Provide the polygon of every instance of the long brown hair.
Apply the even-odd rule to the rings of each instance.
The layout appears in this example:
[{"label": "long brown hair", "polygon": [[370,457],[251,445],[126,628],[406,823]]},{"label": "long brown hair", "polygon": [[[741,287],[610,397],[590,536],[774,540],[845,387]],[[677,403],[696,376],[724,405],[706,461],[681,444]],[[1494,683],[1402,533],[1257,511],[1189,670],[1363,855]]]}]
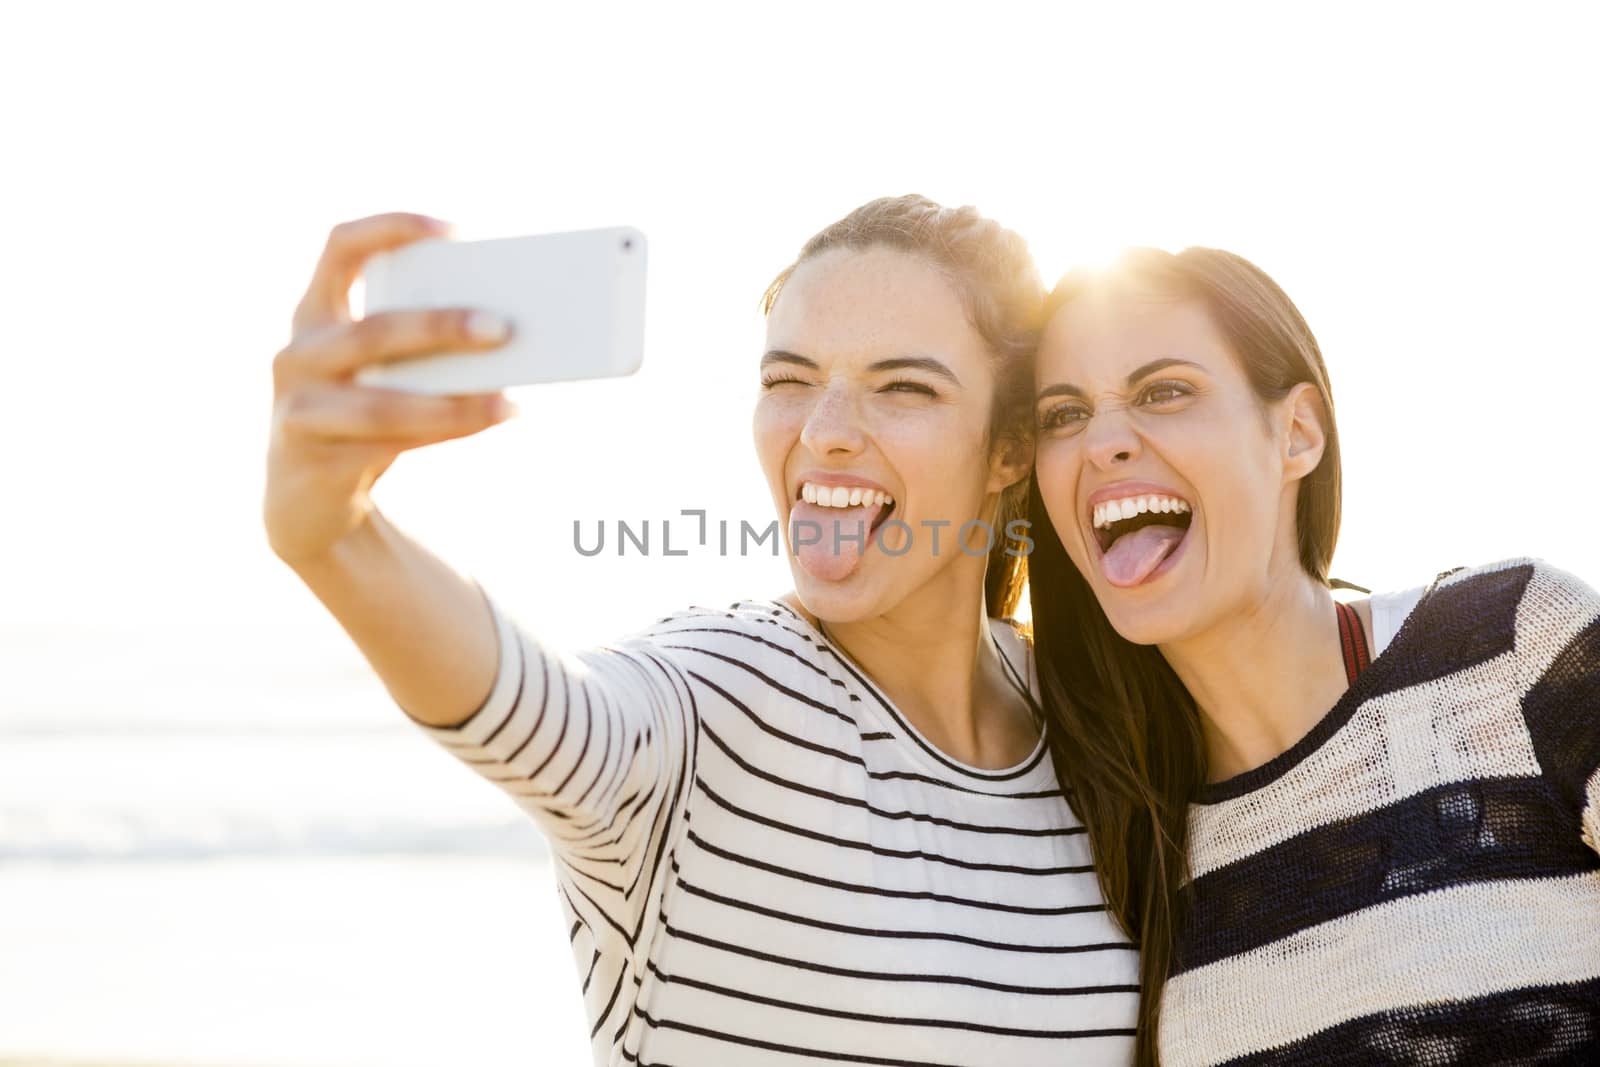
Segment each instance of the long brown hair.
[{"label": "long brown hair", "polygon": [[[1050,523],[1034,478],[1029,479],[1028,516],[1035,548],[1027,564],[1038,670],[1057,774],[1086,826],[1106,904],[1141,951],[1141,995],[1137,1063],[1156,1065],[1162,989],[1170,968],[1187,870],[1188,802],[1208,776],[1199,716],[1194,700],[1156,647],[1134,644],[1118,635]],[[1325,410],[1326,447],[1318,467],[1299,485],[1296,516],[1300,562],[1310,576],[1325,583],[1340,521],[1340,457],[1331,391],[1320,348],[1298,309],[1280,287],[1258,267],[1236,255],[1215,249],[1191,248],[1177,254],[1151,249],[1133,250],[1106,272],[1068,274],[1047,302],[1051,314],[1095,287],[1114,285],[1201,304],[1231,348],[1262,404],[1280,399],[1302,381],[1316,386]]]},{"label": "long brown hair", "polygon": [[[1025,239],[969,206],[945,207],[924,196],[911,194],[869,201],[814,235],[802,248],[794,263],[780,272],[766,290],[760,307],[769,314],[795,268],[811,257],[836,248],[862,249],[881,246],[916,254],[943,273],[962,297],[968,318],[993,355],[996,381],[987,445],[1028,449],[1032,440],[1032,360],[1043,321],[1045,290]],[[1013,614],[1024,590],[1025,561],[1004,535],[1008,523],[1025,516],[1028,482],[1024,478],[1002,492],[993,525],[995,536],[986,571],[986,603],[990,614],[1001,618]]]}]

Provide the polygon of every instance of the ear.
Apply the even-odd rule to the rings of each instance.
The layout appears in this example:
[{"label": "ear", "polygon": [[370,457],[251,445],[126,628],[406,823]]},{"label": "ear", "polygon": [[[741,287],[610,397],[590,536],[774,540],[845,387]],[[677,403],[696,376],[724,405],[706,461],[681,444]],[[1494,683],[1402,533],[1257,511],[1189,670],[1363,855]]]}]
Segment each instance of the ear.
[{"label": "ear", "polygon": [[1293,387],[1282,402],[1284,474],[1286,481],[1299,481],[1316,469],[1322,458],[1326,444],[1326,410],[1319,392],[1312,383],[1302,382]]},{"label": "ear", "polygon": [[988,492],[999,493],[1027,477],[1032,468],[1034,456],[1034,442],[1031,436],[1013,437],[1008,436],[996,442],[991,453],[991,474],[988,487]]}]

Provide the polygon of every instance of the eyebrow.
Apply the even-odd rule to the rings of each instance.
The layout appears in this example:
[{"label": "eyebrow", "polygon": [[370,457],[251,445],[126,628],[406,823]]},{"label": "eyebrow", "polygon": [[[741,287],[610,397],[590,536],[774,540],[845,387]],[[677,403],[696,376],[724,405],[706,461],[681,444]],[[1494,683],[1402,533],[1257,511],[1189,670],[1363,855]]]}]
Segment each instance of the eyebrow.
[{"label": "eyebrow", "polygon": [[771,364],[788,364],[797,365],[814,370],[820,369],[816,362],[806,357],[783,350],[776,349],[765,352],[759,364],[763,368]]},{"label": "eyebrow", "polygon": [[[962,384],[952,370],[939,360],[929,357],[897,357],[874,362],[867,368],[869,372],[876,373],[897,370],[921,370],[943,378],[958,387]],[[781,349],[766,351],[761,360],[762,367],[774,364],[796,365],[811,370],[820,370],[819,364],[810,358]]]},{"label": "eyebrow", "polygon": [[[1130,387],[1146,377],[1173,366],[1183,366],[1205,371],[1204,367],[1194,361],[1172,357],[1164,357],[1145,363],[1128,374],[1126,382]],[[1041,401],[1054,396],[1065,395],[1087,400],[1085,392],[1077,386],[1064,383],[1057,383],[1042,389],[1038,394],[1036,400]]]},{"label": "eyebrow", "polygon": [[1173,366],[1185,366],[1204,371],[1204,367],[1194,361],[1172,357],[1164,357],[1149,362],[1137,368],[1128,375],[1126,381],[1129,386],[1150,375]]},{"label": "eyebrow", "polygon": [[909,369],[926,371],[942,378],[959,387],[961,383],[955,374],[942,361],[929,357],[898,357],[875,362],[869,366],[868,371],[875,372]]}]

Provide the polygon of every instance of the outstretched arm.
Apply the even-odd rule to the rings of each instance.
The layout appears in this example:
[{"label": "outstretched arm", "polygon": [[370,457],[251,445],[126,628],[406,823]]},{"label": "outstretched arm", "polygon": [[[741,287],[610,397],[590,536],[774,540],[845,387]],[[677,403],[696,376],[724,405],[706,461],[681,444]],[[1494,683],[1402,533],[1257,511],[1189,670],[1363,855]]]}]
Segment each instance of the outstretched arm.
[{"label": "outstretched arm", "polygon": [[692,701],[674,667],[646,646],[562,658],[539,645],[503,616],[476,585],[395,527],[371,503],[371,488],[401,452],[480,431],[508,414],[497,395],[456,397],[416,396],[354,382],[360,367],[439,351],[491,347],[505,337],[470,309],[385,313],[353,321],[347,293],[370,255],[440,232],[440,225],[417,215],[385,215],[335,227],[294,319],[293,339],[274,362],[275,398],[263,515],[270,543],[352,638],[402,709],[467,764],[536,817],[596,908],[612,916],[638,906],[637,890],[688,775]]},{"label": "outstretched arm", "polygon": [[390,214],[335,226],[294,316],[291,342],[273,360],[274,396],[263,517],[271,548],[295,571],[353,639],[400,705],[422,722],[445,724],[462,719],[484,697],[495,670],[495,640],[489,616],[474,585],[384,520],[372,503],[370,490],[401,452],[476,433],[504,419],[512,409],[498,394],[453,397],[421,396],[356,384],[354,376],[361,367],[449,350],[491,348],[505,339],[504,327],[469,309],[389,312],[352,321],[347,294],[370,256],[444,231],[442,224],[418,215]]}]

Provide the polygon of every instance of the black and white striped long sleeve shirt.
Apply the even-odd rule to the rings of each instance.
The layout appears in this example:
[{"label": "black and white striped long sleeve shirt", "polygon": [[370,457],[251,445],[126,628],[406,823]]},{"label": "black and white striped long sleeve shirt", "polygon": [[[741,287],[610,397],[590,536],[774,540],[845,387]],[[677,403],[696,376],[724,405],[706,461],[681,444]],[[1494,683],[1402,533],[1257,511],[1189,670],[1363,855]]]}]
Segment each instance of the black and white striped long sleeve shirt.
[{"label": "black and white striped long sleeve shirt", "polygon": [[1520,560],[1451,574],[1422,596],[1389,644],[1308,737],[1263,767],[1210,787],[1190,812],[1191,868],[1186,924],[1163,1000],[1160,1041],[1163,1065],[1455,1065],[1600,1063],[1600,597],[1580,581],[1542,563]]},{"label": "black and white striped long sleeve shirt", "polygon": [[[842,652],[780,601],[680,613],[618,646],[562,658],[537,644],[491,603],[501,640],[499,678],[484,705],[459,728],[426,731],[535,818],[553,844],[559,892],[588,1012],[596,1064],[711,1065],[1036,1065],[1129,1063],[1137,1008],[1137,953],[1104,910],[1085,833],[1063,798],[1044,744],[1017,768],[989,772],[952,761],[927,742]],[[995,639],[1012,667],[1027,675],[1027,648],[1009,625],[995,622]],[[494,936],[492,915],[471,936]]]}]

